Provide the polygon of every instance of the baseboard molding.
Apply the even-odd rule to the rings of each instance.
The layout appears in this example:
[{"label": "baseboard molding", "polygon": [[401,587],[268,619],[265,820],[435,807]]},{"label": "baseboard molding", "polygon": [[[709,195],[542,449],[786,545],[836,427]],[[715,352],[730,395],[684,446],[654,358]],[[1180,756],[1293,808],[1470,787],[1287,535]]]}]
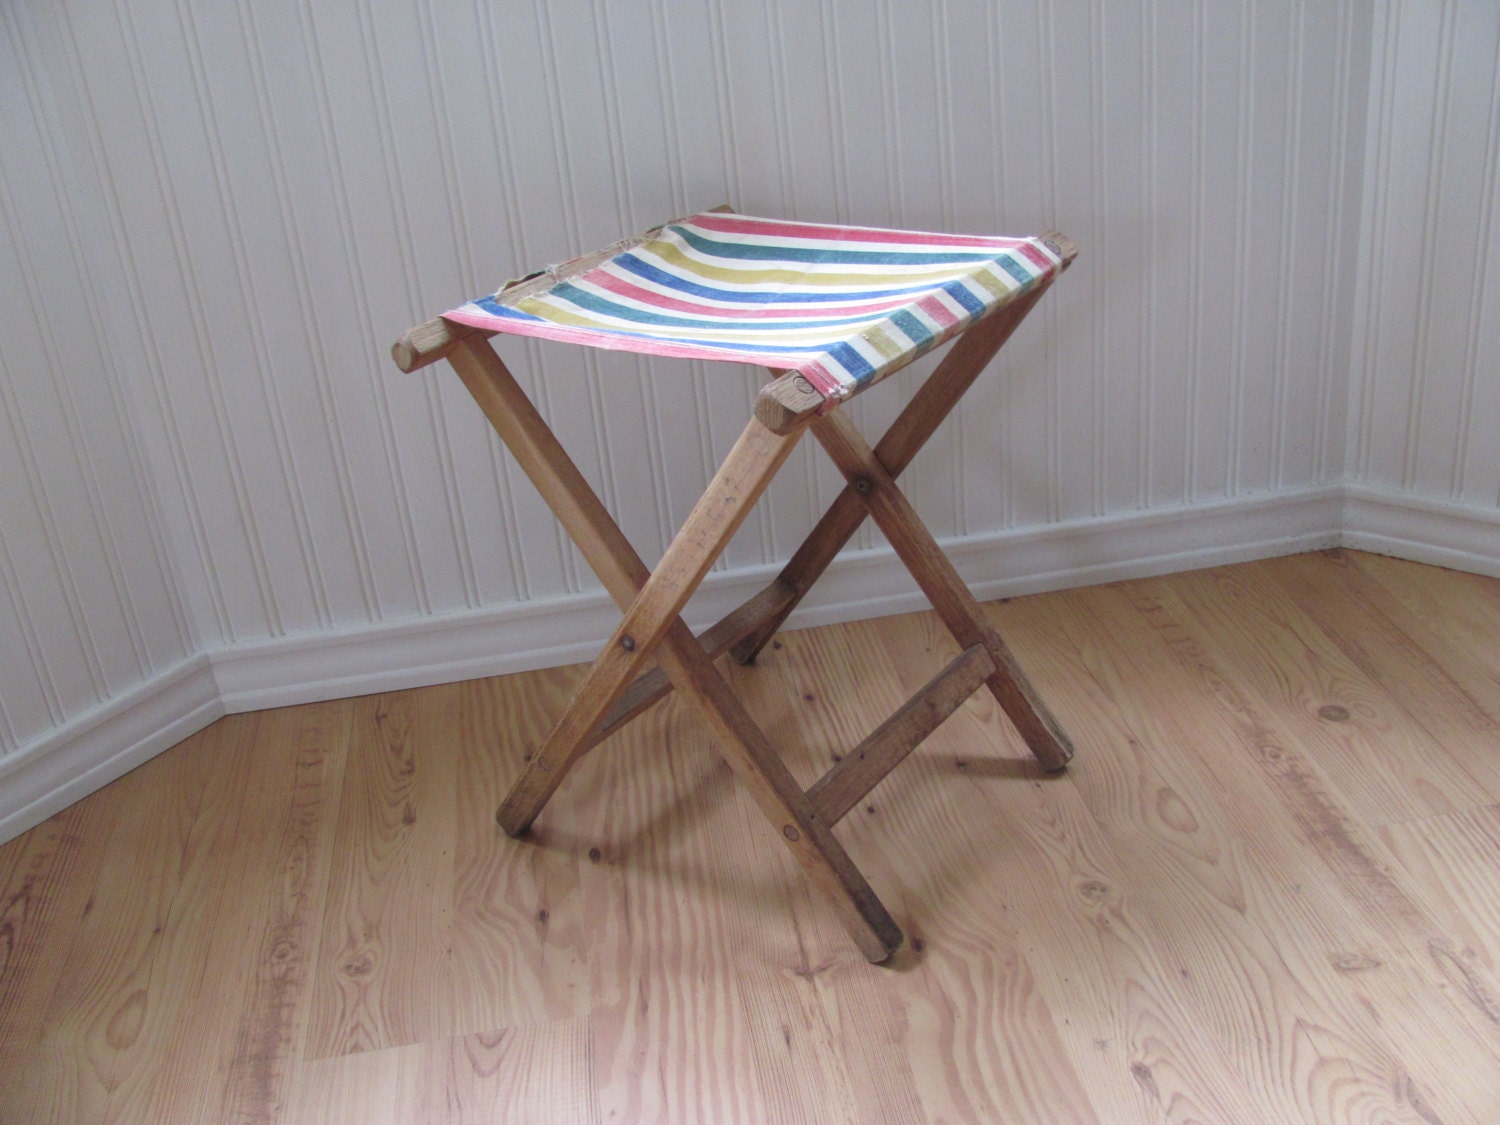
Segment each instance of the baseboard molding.
[{"label": "baseboard molding", "polygon": [[[515,672],[592,659],[619,621],[618,611],[602,591],[479,611],[386,623],[378,627],[232,646],[209,653],[226,711],[235,712]],[[966,537],[943,545],[979,598],[987,599],[1173,572],[1336,545],[1342,493],[1333,487],[1295,493],[1218,502]],[[928,604],[889,547],[842,554],[787,625],[791,629],[925,609]],[[683,616],[694,629],[702,629],[766,586],[779,567],[765,566],[711,574]]]},{"label": "baseboard molding", "polygon": [[1482,509],[1361,486],[1345,487],[1342,543],[1349,547],[1444,567],[1500,578],[1500,510]]},{"label": "baseboard molding", "polygon": [[[574,596],[362,628],[233,645],[204,652],[0,760],[0,841],[9,839],[203,727],[222,714],[522,671],[591,659],[618,622],[618,611],[601,591]],[[981,600],[1164,574],[1343,545],[1500,577],[1500,514],[1362,488],[1328,487],[968,536],[943,545]],[[928,605],[888,547],[843,554],[788,623],[791,629],[924,609]],[[696,630],[717,619],[772,580],[776,566],[712,573],[684,615]]]},{"label": "baseboard molding", "polygon": [[204,727],[225,713],[208,659],[200,653],[134,687],[0,759],[0,841],[11,839],[117,778]]}]

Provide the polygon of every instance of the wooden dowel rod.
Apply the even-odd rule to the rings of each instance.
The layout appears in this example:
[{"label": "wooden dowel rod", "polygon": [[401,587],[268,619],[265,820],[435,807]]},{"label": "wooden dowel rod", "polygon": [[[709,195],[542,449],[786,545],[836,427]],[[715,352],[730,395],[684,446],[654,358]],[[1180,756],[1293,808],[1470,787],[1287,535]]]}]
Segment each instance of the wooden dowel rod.
[{"label": "wooden dowel rod", "polygon": [[486,339],[496,334],[478,328],[453,322],[437,317],[411,329],[392,345],[391,355],[398,368],[404,372],[413,372],[445,358],[463,341]]}]

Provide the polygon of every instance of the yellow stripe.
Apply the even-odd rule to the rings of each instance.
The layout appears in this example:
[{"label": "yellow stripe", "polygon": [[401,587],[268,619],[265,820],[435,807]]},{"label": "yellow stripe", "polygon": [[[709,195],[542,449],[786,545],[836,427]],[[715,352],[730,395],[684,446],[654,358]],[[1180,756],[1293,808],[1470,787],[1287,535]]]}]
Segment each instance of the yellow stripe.
[{"label": "yellow stripe", "polygon": [[988,266],[971,274],[969,279],[988,291],[995,299],[1000,300],[1008,298],[1020,286],[1011,279],[1009,285],[992,267]]},{"label": "yellow stripe", "polygon": [[887,361],[895,360],[912,350],[910,344],[898,341],[883,324],[878,324],[863,334],[863,339]]},{"label": "yellow stripe", "polygon": [[923,282],[935,284],[965,276],[975,268],[975,263],[967,263],[959,267],[947,266],[925,270],[903,269],[885,272],[851,273],[820,269],[815,265],[802,269],[744,269],[713,266],[689,256],[674,242],[655,240],[636,248],[655,255],[687,274],[736,286],[775,284],[807,289],[841,285],[869,287],[889,286],[912,287]]}]

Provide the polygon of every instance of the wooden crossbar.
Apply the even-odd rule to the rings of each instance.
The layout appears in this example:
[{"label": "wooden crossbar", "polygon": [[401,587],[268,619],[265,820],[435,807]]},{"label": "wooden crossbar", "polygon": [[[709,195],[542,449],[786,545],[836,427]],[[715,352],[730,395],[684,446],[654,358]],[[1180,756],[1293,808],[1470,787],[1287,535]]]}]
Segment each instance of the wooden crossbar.
[{"label": "wooden crossbar", "polygon": [[486,340],[496,334],[478,328],[436,317],[411,329],[392,345],[391,355],[398,368],[404,372],[411,373],[449,356],[459,344],[467,340]]},{"label": "wooden crossbar", "polygon": [[994,673],[996,666],[985,646],[977,644],[965,649],[928,683],[842,759],[808,790],[807,797],[825,824],[834,825],[972,695]]}]

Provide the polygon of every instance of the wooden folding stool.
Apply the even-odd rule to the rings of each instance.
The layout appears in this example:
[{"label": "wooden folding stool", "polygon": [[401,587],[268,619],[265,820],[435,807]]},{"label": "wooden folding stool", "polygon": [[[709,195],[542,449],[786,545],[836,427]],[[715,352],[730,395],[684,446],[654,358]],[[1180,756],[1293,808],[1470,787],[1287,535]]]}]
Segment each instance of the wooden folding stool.
[{"label": "wooden folding stool", "polygon": [[[781,222],[719,211],[692,216],[526,279],[413,329],[392,348],[397,365],[409,372],[446,357],[625,615],[560,720],[525,768],[496,815],[509,835],[524,834],[570,769],[587,751],[675,688],[709,725],[725,758],[871,962],[884,961],[904,940],[900,930],[830,829],[981,685],[989,689],[1045,769],[1062,770],[1074,750],[895,480],[1076,252],[1071,242],[1055,232],[1033,238],[985,238]],[[657,566],[649,571],[487,340],[500,331],[649,354],[758,363],[776,376],[760,390],[751,419]],[[964,651],[804,793],[713,662],[726,651],[743,664],[756,656],[867,516],[872,516]],[[810,429],[849,483],[773,583],[697,638],[678,615],[800,438]],[[955,335],[960,338],[873,449],[839,407],[847,399]]]}]

